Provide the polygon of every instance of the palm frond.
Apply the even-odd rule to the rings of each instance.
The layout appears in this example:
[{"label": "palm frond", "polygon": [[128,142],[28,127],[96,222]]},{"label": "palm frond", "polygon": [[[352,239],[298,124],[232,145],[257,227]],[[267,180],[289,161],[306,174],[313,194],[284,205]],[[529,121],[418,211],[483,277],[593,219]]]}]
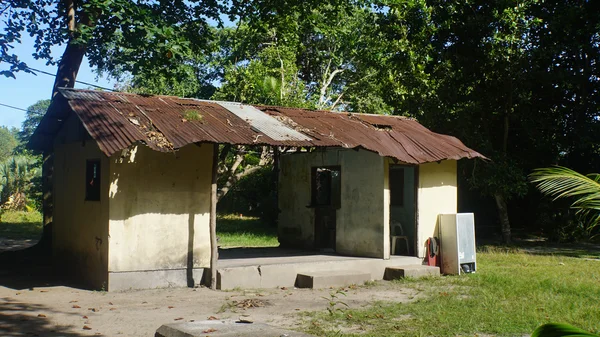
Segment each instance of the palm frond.
[{"label": "palm frond", "polygon": [[571,207],[583,210],[591,210],[600,211],[600,175],[595,173],[586,176],[570,169],[559,166],[536,169],[529,177],[530,181],[536,184],[539,190],[544,194],[553,197],[555,200],[561,198],[572,198],[573,200]]}]

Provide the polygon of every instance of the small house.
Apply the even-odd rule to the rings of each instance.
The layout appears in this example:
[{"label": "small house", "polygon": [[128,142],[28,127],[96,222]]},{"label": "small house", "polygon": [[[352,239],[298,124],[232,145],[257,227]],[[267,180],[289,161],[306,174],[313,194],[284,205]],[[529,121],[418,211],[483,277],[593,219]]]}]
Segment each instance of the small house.
[{"label": "small house", "polygon": [[333,252],[344,255],[388,259],[395,254],[424,257],[424,241],[434,233],[438,213],[457,212],[456,161],[463,158],[484,158],[453,137],[433,133],[414,120],[406,118],[260,106],[162,96],[151,96],[61,88],[29,143],[31,148],[54,153],[53,174],[53,259],[64,273],[92,288],[114,290],[194,285],[200,283],[211,258],[211,238],[209,228],[211,204],[211,177],[216,144],[266,145],[285,150],[279,157],[279,224],[279,238],[282,247]]}]

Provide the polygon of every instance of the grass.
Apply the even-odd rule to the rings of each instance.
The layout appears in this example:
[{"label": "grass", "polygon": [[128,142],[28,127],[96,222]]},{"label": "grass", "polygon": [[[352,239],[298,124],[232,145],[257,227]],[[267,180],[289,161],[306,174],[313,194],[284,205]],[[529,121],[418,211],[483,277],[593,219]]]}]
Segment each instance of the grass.
[{"label": "grass", "polygon": [[[242,218],[235,215],[219,215],[217,219],[217,235],[219,238],[219,245],[223,247],[274,247],[279,245],[277,238],[277,231],[276,227],[262,222],[259,218],[246,216]],[[20,211],[4,211],[0,219],[0,237],[6,239],[37,239],[41,236],[42,228],[42,215],[36,211],[32,212]]]},{"label": "grass", "polygon": [[39,239],[42,231],[42,215],[36,211],[29,212],[25,211],[6,211],[1,214],[0,221],[0,237],[8,239]]},{"label": "grass", "polygon": [[217,235],[219,238],[219,245],[222,247],[275,247],[279,245],[277,237],[277,227],[264,223],[259,218],[253,217],[245,217],[241,218],[236,215],[219,215],[217,218]]},{"label": "grass", "polygon": [[478,270],[475,274],[416,280],[409,279],[395,282],[394,286],[417,289],[421,294],[413,302],[403,303],[377,302],[373,307],[337,312],[332,315],[323,312],[310,314],[308,332],[321,336],[453,336],[487,334],[501,336],[518,336],[529,335],[537,326],[550,322],[568,323],[595,333],[600,330],[600,307],[597,302],[600,297],[600,261],[553,255],[532,255],[516,250],[486,249],[478,254]]}]

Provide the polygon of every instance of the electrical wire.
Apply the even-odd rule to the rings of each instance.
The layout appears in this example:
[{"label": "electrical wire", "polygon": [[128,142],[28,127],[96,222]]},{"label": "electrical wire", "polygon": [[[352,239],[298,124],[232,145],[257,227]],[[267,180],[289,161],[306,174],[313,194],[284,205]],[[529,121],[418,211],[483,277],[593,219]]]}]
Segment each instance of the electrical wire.
[{"label": "electrical wire", "polygon": [[[94,84],[78,80],[75,80],[76,83],[78,83],[94,87],[96,88],[105,90],[113,92],[116,90],[104,87]],[[29,67],[28,65],[26,68],[34,72],[38,72],[49,76],[56,77],[56,75],[45,71]]]},{"label": "electrical wire", "polygon": [[[98,85],[83,81],[77,80],[74,82],[90,86],[96,88],[113,92],[116,90],[110,88],[104,87]],[[27,66],[26,65],[26,69],[31,71],[35,73],[40,73],[49,76],[56,77],[56,75],[49,72],[37,69]],[[7,63],[9,62],[3,61]]]},{"label": "electrical wire", "polygon": [[27,112],[29,110],[21,108],[1,103],[0,102],[0,106],[2,106],[10,108],[17,110],[19,110]]}]

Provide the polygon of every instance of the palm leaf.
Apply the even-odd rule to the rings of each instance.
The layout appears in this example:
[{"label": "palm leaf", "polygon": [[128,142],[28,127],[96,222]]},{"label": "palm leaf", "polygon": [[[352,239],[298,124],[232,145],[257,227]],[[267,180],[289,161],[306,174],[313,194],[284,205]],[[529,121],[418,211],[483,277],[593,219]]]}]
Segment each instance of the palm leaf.
[{"label": "palm leaf", "polygon": [[592,334],[586,331],[579,329],[567,324],[551,323],[540,326],[536,329],[530,337],[598,337],[598,335]]},{"label": "palm leaf", "polygon": [[561,198],[572,198],[573,200],[571,207],[589,211],[591,210],[600,211],[600,174],[595,174],[584,175],[570,169],[563,167],[557,166],[546,168],[536,169],[530,176],[530,181],[536,184],[538,188],[543,194],[554,197],[554,200]]}]

